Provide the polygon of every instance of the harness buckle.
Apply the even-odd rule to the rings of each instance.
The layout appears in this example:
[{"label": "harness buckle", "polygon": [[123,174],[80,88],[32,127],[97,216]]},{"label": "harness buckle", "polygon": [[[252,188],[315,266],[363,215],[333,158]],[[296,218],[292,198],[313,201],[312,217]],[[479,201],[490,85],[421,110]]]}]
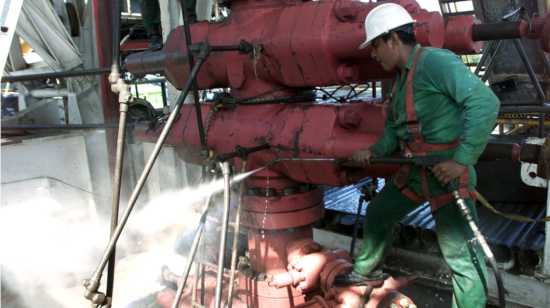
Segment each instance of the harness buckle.
[{"label": "harness buckle", "polygon": [[[409,133],[411,133],[411,130],[416,130],[417,132],[421,132],[422,130],[422,126],[420,122],[416,121],[412,122],[406,123],[407,131]],[[414,124],[418,124],[418,128],[411,128],[409,123]]]}]

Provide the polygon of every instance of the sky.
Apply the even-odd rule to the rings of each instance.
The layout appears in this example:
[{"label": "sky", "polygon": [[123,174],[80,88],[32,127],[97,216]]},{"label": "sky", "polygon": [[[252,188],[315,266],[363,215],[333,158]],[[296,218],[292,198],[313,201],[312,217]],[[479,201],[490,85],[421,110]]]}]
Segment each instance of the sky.
[{"label": "sky", "polygon": [[[421,7],[429,11],[437,11],[441,12],[438,0],[417,0]],[[462,11],[473,10],[473,6],[472,2],[468,1],[463,1],[465,2],[458,2],[456,3],[458,11]],[[368,0],[362,0],[360,1],[366,2],[370,1]],[[454,11],[454,6],[453,4],[452,10]],[[371,1],[374,2],[376,1]]]},{"label": "sky", "polygon": [[441,12],[438,0],[417,0],[421,7],[429,11],[437,11]]}]

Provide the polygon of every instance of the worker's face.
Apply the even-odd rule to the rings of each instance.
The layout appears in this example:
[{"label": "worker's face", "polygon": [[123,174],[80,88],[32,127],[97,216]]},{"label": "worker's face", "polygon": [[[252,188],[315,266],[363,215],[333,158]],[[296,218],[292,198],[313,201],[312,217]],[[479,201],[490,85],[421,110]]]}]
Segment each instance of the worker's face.
[{"label": "worker's face", "polygon": [[398,66],[398,55],[395,46],[395,39],[393,33],[392,36],[386,43],[380,36],[372,41],[372,48],[371,55],[376,61],[380,63],[383,69],[390,72],[396,70]]}]

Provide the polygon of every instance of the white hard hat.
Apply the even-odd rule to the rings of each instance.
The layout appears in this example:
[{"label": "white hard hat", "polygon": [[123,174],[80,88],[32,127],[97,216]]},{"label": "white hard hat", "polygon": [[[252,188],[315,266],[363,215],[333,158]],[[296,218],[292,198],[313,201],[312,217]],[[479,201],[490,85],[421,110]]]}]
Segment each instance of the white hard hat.
[{"label": "white hard hat", "polygon": [[359,49],[363,49],[369,45],[371,41],[380,36],[389,33],[390,31],[402,26],[415,24],[417,20],[413,20],[409,13],[401,6],[393,3],[386,3],[388,4],[383,4],[376,7],[370,12],[365,20],[365,26],[367,38],[365,42],[360,45]]}]

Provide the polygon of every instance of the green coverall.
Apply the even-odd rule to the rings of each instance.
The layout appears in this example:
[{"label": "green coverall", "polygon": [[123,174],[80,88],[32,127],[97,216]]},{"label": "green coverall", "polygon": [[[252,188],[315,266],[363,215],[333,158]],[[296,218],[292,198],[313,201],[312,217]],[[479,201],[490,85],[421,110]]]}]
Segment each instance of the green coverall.
[{"label": "green coverall", "polygon": [[[158,0],[139,0],[140,10],[145,28],[152,26],[160,26],[160,8]],[[187,10],[195,12],[196,0],[187,0]]]},{"label": "green coverall", "polygon": [[[469,189],[473,190],[476,183],[476,175],[472,166],[482,152],[495,123],[499,107],[499,100],[488,87],[465,66],[454,53],[446,50],[428,47],[423,49],[417,61],[413,80],[414,102],[418,119],[422,126],[422,136],[427,143],[447,143],[462,138],[460,145],[452,149],[429,153],[426,155],[445,155],[459,163],[467,165],[470,171]],[[484,254],[465,219],[461,215],[456,205],[452,203],[444,206],[433,214],[436,224],[438,241],[445,260],[451,269],[454,293],[452,307],[484,307],[488,290]],[[405,215],[423,204],[410,199],[399,192],[392,179],[386,180],[386,185],[368,206],[365,217],[363,246],[355,263],[354,271],[366,276],[376,276],[382,273],[380,262],[383,251],[388,244],[395,225]],[[399,150],[399,140],[414,141],[411,135],[407,133],[406,118],[406,80],[414,57],[421,45],[416,45],[406,67],[405,77],[398,72],[394,80],[397,84],[394,99],[395,121],[389,105],[383,136],[369,149],[378,156],[390,156]],[[418,168],[412,167],[407,182],[407,188],[420,196],[424,196],[421,185]],[[433,196],[444,195],[444,190],[430,172],[429,185]],[[477,216],[472,198],[465,200],[477,224]]]}]

